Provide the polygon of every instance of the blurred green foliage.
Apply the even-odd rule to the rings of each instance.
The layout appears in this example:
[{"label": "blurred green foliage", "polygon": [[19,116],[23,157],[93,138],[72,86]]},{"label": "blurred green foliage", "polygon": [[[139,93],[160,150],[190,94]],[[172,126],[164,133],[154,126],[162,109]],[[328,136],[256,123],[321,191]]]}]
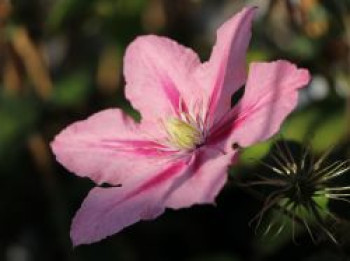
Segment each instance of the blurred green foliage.
[{"label": "blurred green foliage", "polygon": [[91,91],[90,84],[92,80],[88,73],[89,72],[79,71],[67,76],[56,83],[55,88],[52,95],[52,101],[56,106],[65,107],[71,107],[78,104],[81,104],[87,101],[89,96],[91,95]]},{"label": "blurred green foliage", "polygon": [[[122,58],[127,44],[140,34],[156,33],[169,36],[198,51],[201,57],[207,57],[214,40],[212,29],[228,15],[235,14],[245,3],[259,6],[259,14],[254,24],[253,37],[247,57],[248,61],[267,61],[275,59],[288,59],[309,70],[324,80],[326,93],[322,95],[320,83],[312,82],[307,90],[302,90],[300,106],[287,120],[279,135],[286,139],[310,146],[317,156],[334,145],[333,159],[349,159],[350,61],[350,2],[346,0],[268,0],[264,1],[158,0],[0,0],[0,67],[1,71],[0,94],[0,179],[4,188],[0,194],[0,232],[0,260],[19,260],[175,260],[231,261],[242,260],[347,260],[350,241],[346,238],[340,250],[326,242],[316,246],[310,243],[304,230],[298,231],[297,237],[303,244],[299,247],[293,244],[290,231],[271,241],[256,236],[253,229],[245,226],[263,204],[245,192],[230,186],[219,196],[217,208],[203,207],[168,213],[156,221],[140,223],[118,235],[100,243],[72,250],[69,241],[70,220],[85,195],[93,185],[90,181],[76,178],[57,164],[50,152],[49,143],[62,128],[101,109],[118,106],[137,119],[141,117],[126,100],[123,93]],[[271,140],[243,150],[240,161],[230,173],[234,176],[247,176],[262,171],[258,161],[265,157],[274,141]],[[339,212],[349,211],[342,205]]]}]

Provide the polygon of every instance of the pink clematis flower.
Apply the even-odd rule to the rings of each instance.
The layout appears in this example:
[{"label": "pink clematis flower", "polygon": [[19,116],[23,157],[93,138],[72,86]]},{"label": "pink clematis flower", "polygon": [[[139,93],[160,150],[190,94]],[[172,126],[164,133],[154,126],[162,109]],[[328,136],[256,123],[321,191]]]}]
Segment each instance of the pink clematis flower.
[{"label": "pink clematis flower", "polygon": [[[251,35],[251,26],[255,8],[246,8],[222,25],[217,32],[217,41],[208,62],[202,63],[193,51],[169,39],[152,35],[139,37],[127,48],[124,63],[124,73],[126,81],[126,96],[135,108],[141,112],[142,120],[138,123],[118,109],[108,109],[97,113],[85,120],[74,123],[58,134],[52,143],[52,149],[58,161],[69,170],[82,177],[88,177],[98,184],[107,183],[113,186],[108,188],[96,187],[91,190],[72,222],[71,237],[74,245],[92,243],[111,235],[136,222],[155,218],[163,213],[166,208],[178,209],[198,204],[213,204],[216,196],[226,182],[228,168],[237,154],[236,144],[245,147],[266,139],[276,133],[285,117],[293,110],[297,102],[297,90],[309,82],[309,72],[286,61],[251,64],[247,80],[245,56]],[[235,107],[231,108],[231,96],[246,83],[245,94]]]}]

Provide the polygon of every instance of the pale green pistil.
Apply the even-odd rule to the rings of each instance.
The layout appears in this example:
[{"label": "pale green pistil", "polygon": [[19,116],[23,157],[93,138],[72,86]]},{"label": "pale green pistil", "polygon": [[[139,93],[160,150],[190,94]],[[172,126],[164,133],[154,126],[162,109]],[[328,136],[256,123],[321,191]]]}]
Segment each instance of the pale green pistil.
[{"label": "pale green pistil", "polygon": [[165,124],[166,130],[169,136],[168,137],[171,144],[180,149],[187,150],[193,149],[194,148],[202,143],[202,134],[200,130],[195,126],[189,123],[177,118],[170,118]]}]

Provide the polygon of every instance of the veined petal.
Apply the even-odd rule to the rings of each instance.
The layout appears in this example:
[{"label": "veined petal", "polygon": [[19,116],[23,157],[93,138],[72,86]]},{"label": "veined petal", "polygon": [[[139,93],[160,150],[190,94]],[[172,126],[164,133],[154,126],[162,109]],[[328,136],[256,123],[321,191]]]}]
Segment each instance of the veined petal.
[{"label": "veined petal", "polygon": [[252,63],[249,71],[249,75],[244,96],[235,108],[233,108],[225,123],[225,121],[212,133],[211,142],[222,140],[226,143],[227,148],[236,143],[244,147],[267,139],[276,133],[279,129],[281,124],[287,115],[294,109],[297,104],[298,98],[298,89],[306,86],[310,79],[309,72],[305,69],[299,69],[292,63],[285,61],[277,61],[269,63]]},{"label": "veined petal", "polygon": [[74,246],[96,242],[108,236],[118,232],[124,228],[141,220],[147,220],[155,218],[164,212],[164,201],[167,196],[172,190],[176,179],[187,166],[184,162],[179,161],[172,164],[163,166],[149,178],[125,186],[114,188],[94,188],[88,195],[73,220],[71,230],[71,236]]},{"label": "veined petal", "polygon": [[198,70],[196,74],[198,81],[204,83],[204,88],[209,98],[208,105],[209,109],[208,112],[209,122],[214,123],[220,119],[226,113],[231,109],[231,96],[245,83],[246,77],[246,53],[251,36],[251,26],[255,11],[255,7],[250,7],[244,9],[222,25],[217,32],[217,39],[209,61],[203,64]]},{"label": "veined petal", "polygon": [[139,37],[131,43],[127,49],[124,61],[124,73],[126,81],[126,96],[130,101],[135,109],[140,110],[143,120],[151,121],[161,119],[167,116],[176,114],[182,101],[188,104],[194,90],[190,86],[191,84],[190,77],[193,70],[197,68],[200,64],[198,56],[190,49],[180,45],[174,41],[164,37],[151,35]]},{"label": "veined petal", "polygon": [[170,152],[162,151],[162,146],[153,141],[148,139],[147,132],[153,129],[140,129],[139,125],[131,118],[118,109],[108,109],[95,114],[83,121],[77,122],[69,126],[56,136],[54,140],[51,144],[52,149],[58,161],[69,170],[80,176],[89,178],[100,184],[105,182],[114,185],[124,184],[130,179],[137,179],[142,174],[152,171],[158,167]]},{"label": "veined petal", "polygon": [[185,207],[189,207],[195,204],[213,204],[217,195],[227,181],[228,169],[235,157],[236,153],[232,152],[224,155],[216,148],[205,147],[197,152],[188,170],[188,175],[183,178],[187,179],[175,190],[172,193],[166,201],[166,206],[170,208],[177,209]]}]

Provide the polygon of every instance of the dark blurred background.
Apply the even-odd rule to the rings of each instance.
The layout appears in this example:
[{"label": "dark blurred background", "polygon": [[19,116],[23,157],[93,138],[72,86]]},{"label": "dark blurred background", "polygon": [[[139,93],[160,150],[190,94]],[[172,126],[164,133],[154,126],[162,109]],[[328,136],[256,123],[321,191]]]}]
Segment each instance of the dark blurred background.
[{"label": "dark blurred background", "polygon": [[[118,260],[135,261],[139,260],[164,261],[171,260],[201,261],[288,260],[325,261],[347,260],[350,250],[350,228],[344,223],[339,230],[340,247],[324,240],[314,245],[305,231],[299,231],[296,244],[289,233],[284,234],[275,239],[260,237],[248,224],[263,203],[235,186],[227,186],[217,199],[217,207],[200,206],[178,211],[169,210],[157,220],[139,223],[99,243],[72,249],[69,237],[70,221],[93,183],[69,173],[55,161],[48,144],[63,127],[102,109],[118,106],[136,118],[140,117],[125,99],[123,91],[122,61],[126,46],[138,35],[151,33],[169,36],[199,53],[203,60],[207,59],[214,41],[216,28],[245,5],[257,5],[259,9],[253,28],[253,37],[248,54],[248,61],[269,61],[275,59],[288,59],[311,71],[313,79],[309,87],[301,93],[299,107],[284,124],[280,134],[285,138],[303,144],[311,144],[313,153],[317,156],[331,146],[337,147],[331,156],[335,159],[349,159],[350,74],[350,0],[260,0],[254,1],[222,0],[0,0],[0,237],[0,260],[12,261],[69,260]],[[245,150],[239,164],[232,169],[231,175],[249,175],[260,171],[256,160],[264,157],[271,145],[270,141]],[[340,217],[350,217],[348,205],[337,206]]]}]

